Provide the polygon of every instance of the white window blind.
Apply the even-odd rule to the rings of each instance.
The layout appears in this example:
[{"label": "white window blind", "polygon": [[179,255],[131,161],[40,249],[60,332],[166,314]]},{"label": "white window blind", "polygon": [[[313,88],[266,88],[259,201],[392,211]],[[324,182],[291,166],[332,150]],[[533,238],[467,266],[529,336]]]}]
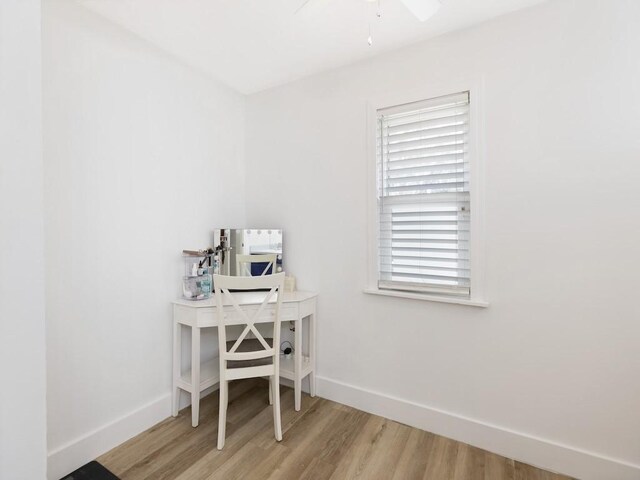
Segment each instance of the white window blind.
[{"label": "white window blind", "polygon": [[468,149],[470,97],[468,91],[385,109],[377,110],[377,149],[379,236],[379,288],[429,293],[469,298],[470,294],[469,230],[470,224],[469,160]]}]

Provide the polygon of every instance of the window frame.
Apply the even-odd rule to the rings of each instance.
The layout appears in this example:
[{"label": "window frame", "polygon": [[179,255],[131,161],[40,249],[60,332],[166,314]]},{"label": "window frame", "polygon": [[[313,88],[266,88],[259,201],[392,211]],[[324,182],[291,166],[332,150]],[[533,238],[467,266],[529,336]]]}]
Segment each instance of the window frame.
[{"label": "window frame", "polygon": [[[482,78],[470,80],[427,85],[419,89],[390,92],[376,96],[367,102],[367,189],[367,250],[368,254],[367,283],[364,293],[400,298],[440,302],[482,307],[487,307],[484,276],[485,272],[484,189],[484,120],[483,115],[484,91]],[[470,160],[470,199],[471,207],[470,230],[470,298],[464,298],[435,294],[383,289],[378,288],[379,273],[378,269],[379,263],[378,237],[379,231],[376,144],[377,114],[378,110],[422,101],[468,90],[470,97],[469,139],[468,144]]]}]

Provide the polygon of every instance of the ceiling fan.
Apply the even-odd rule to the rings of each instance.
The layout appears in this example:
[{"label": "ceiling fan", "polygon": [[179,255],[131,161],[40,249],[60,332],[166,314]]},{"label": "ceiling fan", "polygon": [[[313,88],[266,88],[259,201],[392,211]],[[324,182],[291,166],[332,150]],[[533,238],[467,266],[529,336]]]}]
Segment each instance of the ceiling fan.
[{"label": "ceiling fan", "polygon": [[[432,17],[437,12],[441,5],[441,0],[400,0],[422,23]],[[305,0],[298,8],[295,13],[297,13],[314,0]],[[365,0],[371,3],[379,2],[379,0]]]},{"label": "ceiling fan", "polygon": [[[441,5],[441,0],[400,0],[415,16],[419,21],[423,22],[427,20],[437,13]],[[364,0],[369,3],[377,3],[378,5],[376,16],[381,19],[382,16],[380,5],[381,0]],[[312,2],[321,0],[304,0],[302,4],[296,9],[295,14],[299,12]],[[367,39],[368,44],[371,46],[373,42],[372,37],[372,27],[370,22],[369,25],[369,35]]]}]

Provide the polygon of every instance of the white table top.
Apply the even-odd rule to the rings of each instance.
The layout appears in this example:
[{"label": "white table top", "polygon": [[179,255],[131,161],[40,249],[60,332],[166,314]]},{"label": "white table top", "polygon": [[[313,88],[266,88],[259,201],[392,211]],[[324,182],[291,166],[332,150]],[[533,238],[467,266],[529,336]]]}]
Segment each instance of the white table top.
[{"label": "white table top", "polygon": [[[239,305],[244,305],[261,304],[264,299],[267,292],[263,291],[250,291],[246,292],[232,292]],[[173,301],[172,304],[196,308],[209,308],[217,306],[214,294],[209,299],[201,300],[178,299]],[[300,302],[317,297],[317,292],[299,291],[292,292],[284,292],[283,303],[295,303]],[[227,298],[224,302],[224,305],[232,305]],[[271,302],[275,302],[274,298]]]}]

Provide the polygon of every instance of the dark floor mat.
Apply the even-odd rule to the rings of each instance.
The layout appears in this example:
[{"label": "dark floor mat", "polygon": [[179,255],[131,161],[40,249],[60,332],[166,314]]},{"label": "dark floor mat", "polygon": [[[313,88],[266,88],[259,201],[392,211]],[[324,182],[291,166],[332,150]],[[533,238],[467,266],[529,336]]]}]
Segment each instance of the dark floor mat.
[{"label": "dark floor mat", "polygon": [[96,461],[92,461],[66,476],[60,480],[120,480],[116,476]]}]

